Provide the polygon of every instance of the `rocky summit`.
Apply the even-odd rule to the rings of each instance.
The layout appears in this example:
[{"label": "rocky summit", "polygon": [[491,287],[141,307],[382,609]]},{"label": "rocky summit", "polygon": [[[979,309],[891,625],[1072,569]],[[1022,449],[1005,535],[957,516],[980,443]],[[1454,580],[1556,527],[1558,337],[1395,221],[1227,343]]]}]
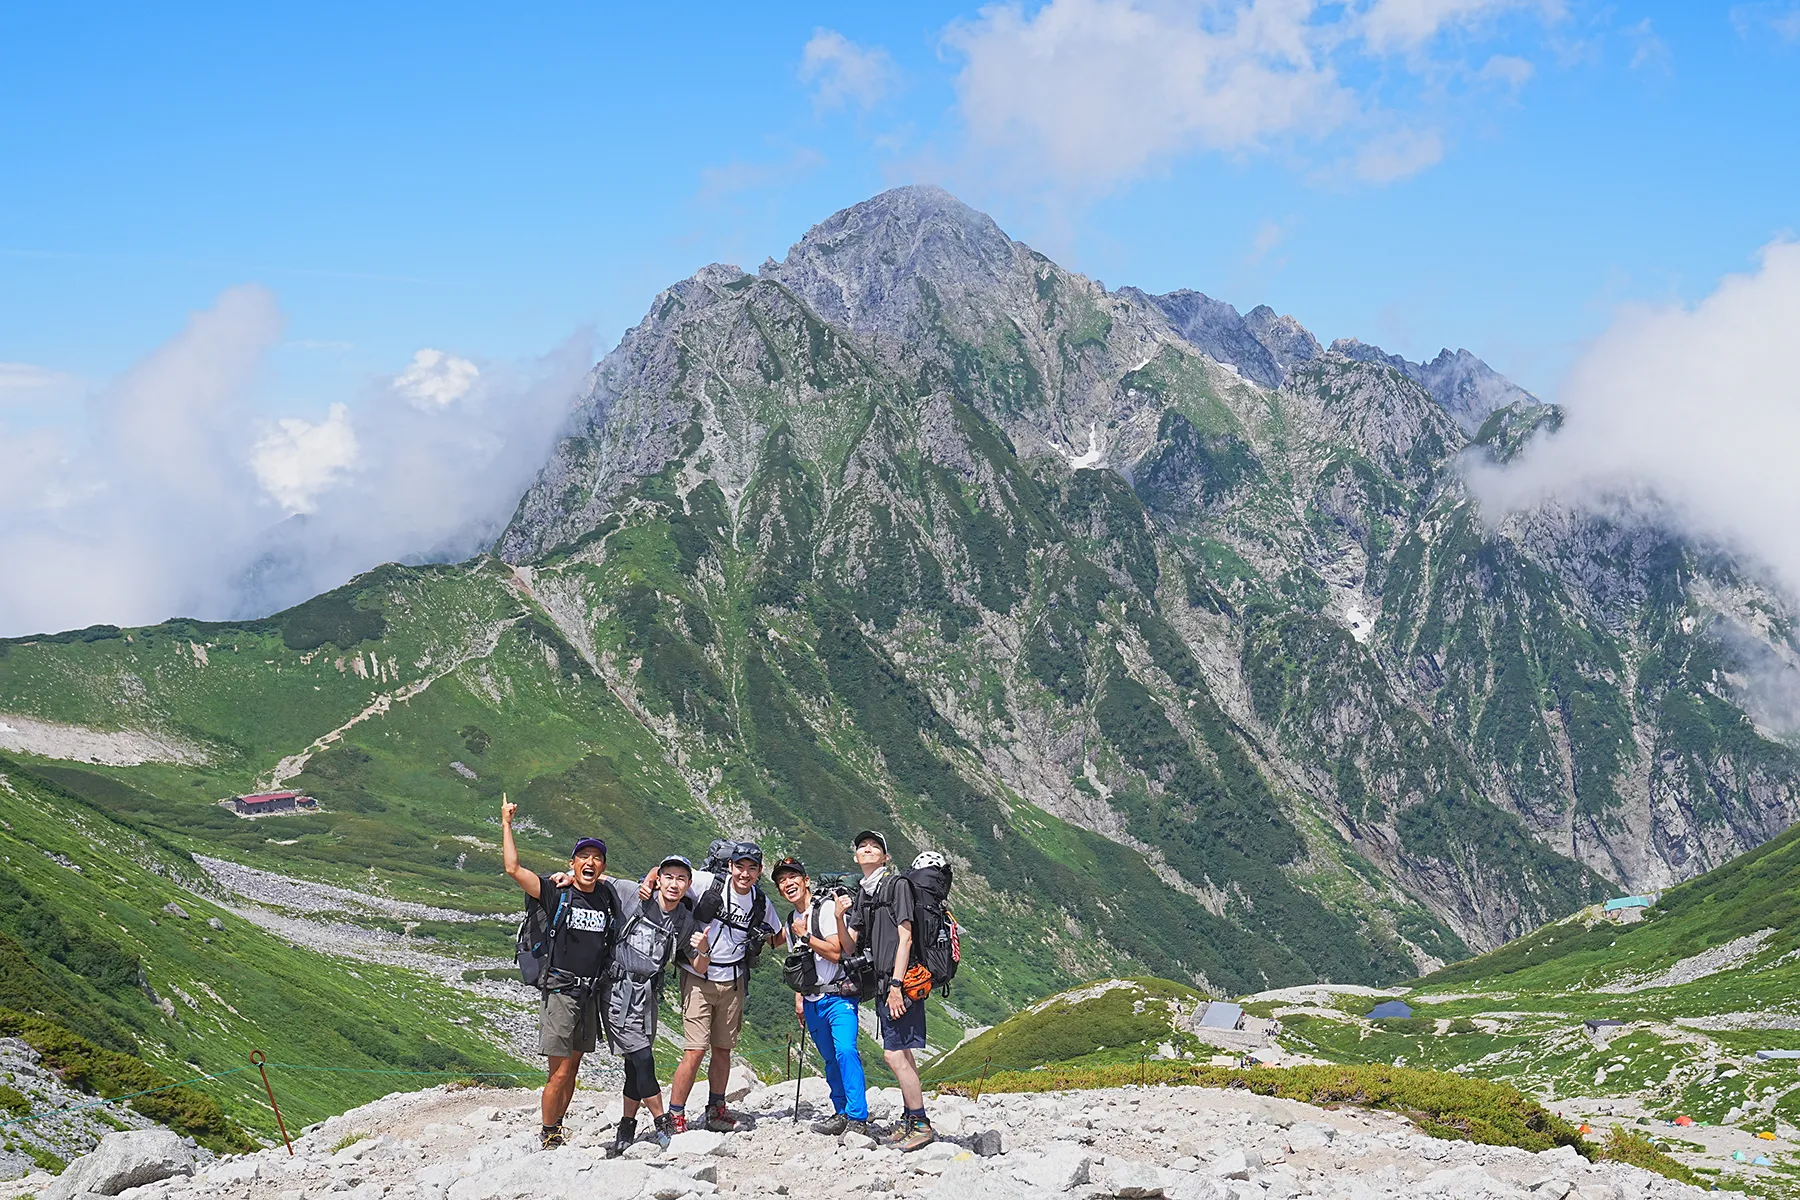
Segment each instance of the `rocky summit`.
[{"label": "rocky summit", "polygon": [[[1589,1163],[1569,1147],[1539,1153],[1439,1139],[1416,1133],[1400,1118],[1200,1088],[1131,1087],[1096,1092],[940,1098],[932,1103],[940,1142],[908,1156],[852,1132],[830,1139],[809,1132],[806,1123],[830,1111],[819,1080],[801,1082],[800,1122],[793,1122],[794,1087],[760,1087],[738,1103],[750,1127],[731,1135],[697,1132],[677,1135],[666,1153],[646,1139],[615,1160],[604,1155],[620,1105],[581,1092],[567,1119],[574,1141],[560,1150],[538,1150],[534,1093],[439,1089],[392,1096],[328,1120],[296,1140],[292,1157],[280,1146],[206,1166],[160,1163],[156,1181],[101,1192],[137,1200],[615,1200],[701,1200],[705,1197],[910,1196],[930,1200],[1285,1200],[1289,1198],[1486,1197],[1544,1200],[1679,1200],[1701,1191],[1620,1162]],[[898,1093],[873,1097],[875,1115],[899,1115]],[[47,1184],[40,1175],[2,1186],[14,1196]],[[124,1148],[103,1145],[93,1158],[107,1157],[117,1178]]]}]

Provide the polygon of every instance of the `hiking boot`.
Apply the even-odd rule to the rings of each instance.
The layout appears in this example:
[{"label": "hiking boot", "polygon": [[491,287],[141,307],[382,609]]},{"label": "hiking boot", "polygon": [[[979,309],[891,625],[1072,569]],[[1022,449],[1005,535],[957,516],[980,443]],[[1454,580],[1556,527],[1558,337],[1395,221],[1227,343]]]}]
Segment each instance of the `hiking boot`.
[{"label": "hiking boot", "polygon": [[660,1148],[665,1150],[669,1148],[674,1134],[680,1131],[677,1126],[677,1115],[666,1112],[655,1117],[653,1135]]},{"label": "hiking boot", "polygon": [[716,1105],[709,1104],[705,1110],[704,1127],[708,1131],[720,1133],[735,1132],[739,1127],[739,1123],[722,1102]]},{"label": "hiking boot", "polygon": [[843,1114],[839,1113],[814,1123],[810,1127],[812,1133],[833,1137],[843,1134],[849,1126],[849,1119]]},{"label": "hiking boot", "polygon": [[936,1139],[934,1130],[928,1118],[913,1118],[911,1132],[895,1145],[902,1153],[916,1151],[933,1143]]},{"label": "hiking boot", "polygon": [[685,1112],[670,1111],[664,1114],[669,1117],[671,1124],[671,1133],[677,1133],[686,1132],[688,1127]]},{"label": "hiking boot", "polygon": [[614,1140],[606,1151],[606,1157],[616,1157],[622,1155],[636,1139],[637,1131],[635,1118],[623,1118],[620,1122]]},{"label": "hiking boot", "polygon": [[908,1114],[903,1114],[901,1120],[885,1133],[878,1138],[879,1143],[885,1146],[895,1146],[912,1134],[915,1118]]},{"label": "hiking boot", "polygon": [[878,1140],[876,1130],[865,1120],[850,1119],[846,1118],[845,1127],[845,1132],[858,1134]]},{"label": "hiking boot", "polygon": [[568,1139],[563,1126],[559,1124],[551,1127],[543,1127],[541,1133],[541,1148],[545,1150],[560,1148],[567,1144]]}]

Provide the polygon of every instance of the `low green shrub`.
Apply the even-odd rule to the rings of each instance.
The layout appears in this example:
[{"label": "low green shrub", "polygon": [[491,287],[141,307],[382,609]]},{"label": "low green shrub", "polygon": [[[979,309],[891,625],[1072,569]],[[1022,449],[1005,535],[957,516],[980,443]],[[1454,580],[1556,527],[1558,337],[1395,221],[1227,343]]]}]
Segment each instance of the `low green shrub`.
[{"label": "low green shrub", "polygon": [[115,1097],[160,1088],[169,1088],[133,1098],[129,1103],[138,1112],[218,1152],[241,1152],[256,1148],[256,1143],[226,1117],[216,1100],[189,1087],[169,1087],[173,1082],[136,1057],[105,1049],[46,1019],[0,1008],[0,1036],[21,1037],[69,1086],[103,1097]]},{"label": "low green shrub", "polygon": [[1183,1063],[1142,1063],[1083,1069],[1046,1069],[1003,1073],[987,1079],[983,1092],[1037,1092],[1096,1089],[1136,1083],[1238,1088],[1264,1095],[1328,1106],[1343,1104],[1397,1112],[1431,1135],[1492,1145],[1516,1146],[1535,1152],[1569,1144],[1590,1159],[1597,1153],[1570,1125],[1512,1087],[1453,1074],[1381,1065],[1268,1067],[1244,1070]]},{"label": "low green shrub", "polygon": [[1631,1164],[1681,1182],[1704,1187],[1703,1181],[1697,1173],[1659,1149],[1647,1135],[1615,1125],[1600,1148],[1599,1158]]},{"label": "low green shrub", "polygon": [[29,1099],[23,1094],[9,1086],[0,1084],[0,1109],[15,1117],[23,1116],[30,1112],[31,1106]]}]

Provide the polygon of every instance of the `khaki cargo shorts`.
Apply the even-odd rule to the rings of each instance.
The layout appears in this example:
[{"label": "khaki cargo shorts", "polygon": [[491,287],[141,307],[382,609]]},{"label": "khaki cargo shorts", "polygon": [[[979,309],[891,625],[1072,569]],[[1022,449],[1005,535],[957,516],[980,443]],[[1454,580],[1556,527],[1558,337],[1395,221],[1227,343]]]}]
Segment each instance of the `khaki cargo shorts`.
[{"label": "khaki cargo shorts", "polygon": [[746,981],[718,982],[700,978],[686,971],[681,971],[681,1001],[685,1049],[691,1051],[712,1047],[735,1048],[743,1024]]},{"label": "khaki cargo shorts", "polygon": [[545,993],[542,997],[540,1016],[540,1053],[554,1057],[566,1057],[595,1051],[600,1024],[598,996],[593,990],[586,990],[578,995],[562,992]]}]

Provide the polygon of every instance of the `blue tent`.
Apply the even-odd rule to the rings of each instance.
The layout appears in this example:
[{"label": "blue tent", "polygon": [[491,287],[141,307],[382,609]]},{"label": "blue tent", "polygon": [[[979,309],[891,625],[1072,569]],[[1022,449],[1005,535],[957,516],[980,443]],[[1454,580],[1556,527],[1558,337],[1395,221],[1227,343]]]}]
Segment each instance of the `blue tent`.
[{"label": "blue tent", "polygon": [[1408,1018],[1412,1017],[1412,1010],[1409,1005],[1399,1000],[1389,1000],[1378,1004],[1367,1014],[1369,1019]]}]

